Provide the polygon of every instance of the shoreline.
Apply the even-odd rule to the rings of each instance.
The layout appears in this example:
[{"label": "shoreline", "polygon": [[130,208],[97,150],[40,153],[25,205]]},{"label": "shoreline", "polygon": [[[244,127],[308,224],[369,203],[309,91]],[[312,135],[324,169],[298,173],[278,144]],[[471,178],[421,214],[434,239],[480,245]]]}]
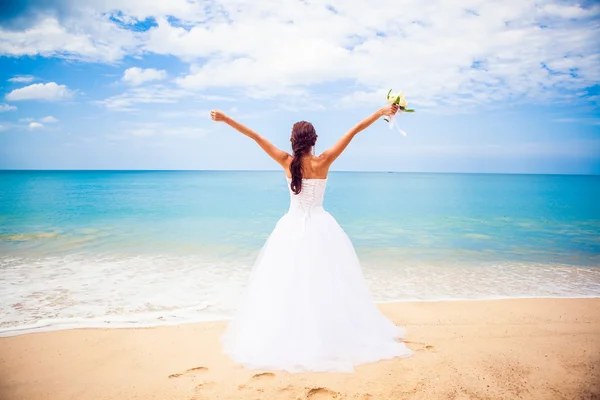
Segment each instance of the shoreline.
[{"label": "shoreline", "polygon": [[594,399],[600,397],[600,298],[553,298],[549,299],[506,299],[496,300],[378,303],[382,312],[396,324],[407,328],[406,345],[414,351],[413,356],[357,366],[354,373],[289,373],[278,371],[248,370],[236,365],[221,352],[219,337],[226,325],[225,321],[195,323],[147,328],[84,328],[27,334],[0,338],[0,398],[36,400],[71,399],[116,399],[125,400],[138,398],[162,400],[253,399],[279,399],[342,400],[479,398],[484,399],[525,398],[538,400],[569,398]]},{"label": "shoreline", "polygon": [[[221,318],[195,319],[184,321],[161,322],[154,324],[140,324],[136,322],[127,323],[115,321],[109,321],[99,322],[97,326],[83,324],[80,326],[74,326],[81,322],[68,322],[57,324],[50,324],[37,327],[29,327],[33,325],[26,325],[14,330],[4,330],[0,327],[0,339],[4,338],[41,333],[55,332],[77,330],[95,330],[132,329],[149,329],[165,327],[179,326],[217,322],[226,322],[230,320],[231,316],[226,316]],[[600,299],[599,295],[590,295],[588,296],[551,296],[495,297],[471,299],[465,298],[458,298],[432,299],[434,300],[422,299],[392,300],[388,301],[377,301],[374,303],[380,306],[394,304],[433,303],[474,302],[503,301],[506,300],[550,300],[554,299],[558,300],[573,299]],[[104,317],[98,317],[99,320]]]}]

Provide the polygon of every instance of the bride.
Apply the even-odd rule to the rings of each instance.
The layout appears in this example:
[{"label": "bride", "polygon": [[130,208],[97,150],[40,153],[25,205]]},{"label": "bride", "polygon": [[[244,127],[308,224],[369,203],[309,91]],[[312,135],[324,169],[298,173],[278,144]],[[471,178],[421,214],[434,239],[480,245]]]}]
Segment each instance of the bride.
[{"label": "bride", "polygon": [[351,241],[336,221],[322,206],[329,168],[356,135],[381,117],[394,115],[398,110],[398,105],[390,105],[380,109],[353,127],[333,146],[318,156],[312,155],[317,136],[313,124],[303,121],[294,124],[291,135],[292,155],[277,148],[262,136],[217,110],[210,111],[212,120],[223,122],[252,139],[285,170],[291,199],[289,211],[279,220],[256,260],[244,298],[222,337],[224,352],[237,363],[251,369],[284,370],[289,372],[312,371],[325,371],[352,372],[357,365],[395,357],[405,357],[413,354],[400,340],[405,332],[381,314],[372,299]]}]

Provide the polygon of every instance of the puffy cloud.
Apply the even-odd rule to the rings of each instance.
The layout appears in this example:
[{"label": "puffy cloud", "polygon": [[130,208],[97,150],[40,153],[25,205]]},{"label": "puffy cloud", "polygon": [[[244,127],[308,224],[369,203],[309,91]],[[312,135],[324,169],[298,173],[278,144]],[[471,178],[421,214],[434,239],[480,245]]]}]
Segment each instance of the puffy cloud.
[{"label": "puffy cloud", "polygon": [[[157,54],[176,57],[190,64],[189,71],[175,81],[183,90],[201,92],[211,88],[235,88],[248,96],[263,98],[285,95],[308,97],[328,89],[332,83],[343,83],[344,91],[328,94],[331,99],[344,99],[341,103],[351,105],[357,102],[381,103],[378,95],[389,88],[402,89],[414,106],[429,107],[454,105],[465,107],[511,101],[571,101],[586,97],[585,89],[600,83],[600,27],[597,23],[600,7],[592,2],[578,4],[573,1],[529,0],[402,1],[381,0],[375,8],[368,0],[292,2],[227,0],[218,2],[195,2],[184,0],[91,0],[84,3],[65,0],[48,2],[34,1],[28,3],[38,4],[36,18],[28,18],[29,29],[0,28],[0,54],[12,56],[35,55],[67,57],[87,61],[115,62],[126,56]],[[123,81],[134,85],[166,78],[166,71],[136,68],[125,71]],[[103,101],[111,109],[130,109],[133,103],[153,102],[139,92],[128,92]],[[168,102],[174,98],[166,94],[155,102]]]},{"label": "puffy cloud", "polygon": [[90,0],[83,2],[72,0],[29,0],[29,1],[9,2],[0,11],[0,55],[19,57],[26,55],[40,55],[48,57],[58,57],[71,58],[85,61],[116,62],[128,55],[138,54],[144,38],[142,33],[158,15],[188,21],[202,21],[208,17],[203,3],[186,0]]},{"label": "puffy cloud", "polygon": [[24,30],[12,30],[0,27],[0,55],[17,57],[39,55],[48,57],[53,56],[68,58],[73,58],[86,61],[97,61],[112,62],[122,59],[126,54],[135,52],[135,33],[120,27],[101,15],[95,14],[82,14],[60,21],[53,17],[49,16],[39,21],[33,26]]},{"label": "puffy cloud", "polygon": [[542,99],[560,98],[564,91],[586,88],[600,82],[599,27],[592,17],[598,15],[600,8],[516,0],[499,3],[473,0],[460,2],[406,2],[400,8],[393,2],[375,8],[362,1],[334,4],[334,10],[320,3],[297,3],[284,7],[275,7],[263,2],[248,3],[228,2],[222,9],[228,20],[218,19],[187,29],[175,26],[165,19],[159,19],[157,27],[150,29],[146,49],[158,53],[173,54],[192,63],[189,73],[176,81],[181,87],[198,90],[214,87],[246,88],[246,95],[276,96],[290,90],[336,82],[348,82],[347,87],[355,87],[356,93],[344,93],[347,105],[358,100],[379,104],[388,88],[403,89],[411,101],[422,106],[453,105],[467,106],[508,101],[515,98]]},{"label": "puffy cloud", "polygon": [[0,104],[0,112],[4,112],[14,110],[18,109],[16,108],[18,107],[6,104]]},{"label": "puffy cloud", "polygon": [[52,116],[48,116],[41,118],[40,121],[46,123],[57,123],[58,121],[58,119]]},{"label": "puffy cloud", "polygon": [[137,67],[133,67],[126,70],[123,75],[122,80],[124,82],[136,86],[146,82],[166,79],[167,75],[166,71],[153,69],[154,68],[142,69]]},{"label": "puffy cloud", "polygon": [[59,85],[54,82],[44,84],[41,83],[37,84],[33,84],[22,88],[16,89],[7,94],[5,98],[10,101],[25,100],[61,100],[70,98],[74,93],[64,85]]},{"label": "puffy cloud", "polygon": [[36,122],[30,122],[29,126],[28,124],[29,129],[33,130],[35,129],[39,129],[44,127],[43,124]]}]

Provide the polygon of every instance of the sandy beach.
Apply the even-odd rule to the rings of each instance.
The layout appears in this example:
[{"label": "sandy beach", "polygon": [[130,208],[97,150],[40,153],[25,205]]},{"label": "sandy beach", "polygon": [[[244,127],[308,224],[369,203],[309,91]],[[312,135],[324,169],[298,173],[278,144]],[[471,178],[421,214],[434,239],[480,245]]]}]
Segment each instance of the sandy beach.
[{"label": "sandy beach", "polygon": [[600,399],[600,299],[513,299],[505,300],[454,302],[395,303],[379,305],[383,312],[396,323],[408,327],[407,345],[416,352],[411,358],[389,360],[357,367],[354,374],[330,373],[307,373],[293,374],[277,371],[251,371],[235,365],[221,353],[218,337],[225,327],[225,322],[215,322],[143,329],[84,329],[28,334],[0,339],[0,400],[107,399],[182,399],[314,399]]}]

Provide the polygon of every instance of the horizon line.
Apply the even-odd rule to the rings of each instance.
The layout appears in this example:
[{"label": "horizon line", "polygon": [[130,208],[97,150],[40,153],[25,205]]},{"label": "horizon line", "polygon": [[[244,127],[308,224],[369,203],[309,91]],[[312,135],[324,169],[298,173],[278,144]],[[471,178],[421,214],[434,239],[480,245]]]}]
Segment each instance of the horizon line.
[{"label": "horizon line", "polygon": [[[233,169],[27,169],[22,168],[20,169],[0,169],[0,172],[284,172],[279,169],[259,169],[253,170],[249,169],[245,170]],[[587,176],[600,176],[600,174],[592,173],[546,173],[524,172],[476,172],[442,171],[406,171],[384,170],[369,171],[361,170],[334,170],[329,173],[386,173],[409,174],[463,174],[486,175],[542,175]]]}]

